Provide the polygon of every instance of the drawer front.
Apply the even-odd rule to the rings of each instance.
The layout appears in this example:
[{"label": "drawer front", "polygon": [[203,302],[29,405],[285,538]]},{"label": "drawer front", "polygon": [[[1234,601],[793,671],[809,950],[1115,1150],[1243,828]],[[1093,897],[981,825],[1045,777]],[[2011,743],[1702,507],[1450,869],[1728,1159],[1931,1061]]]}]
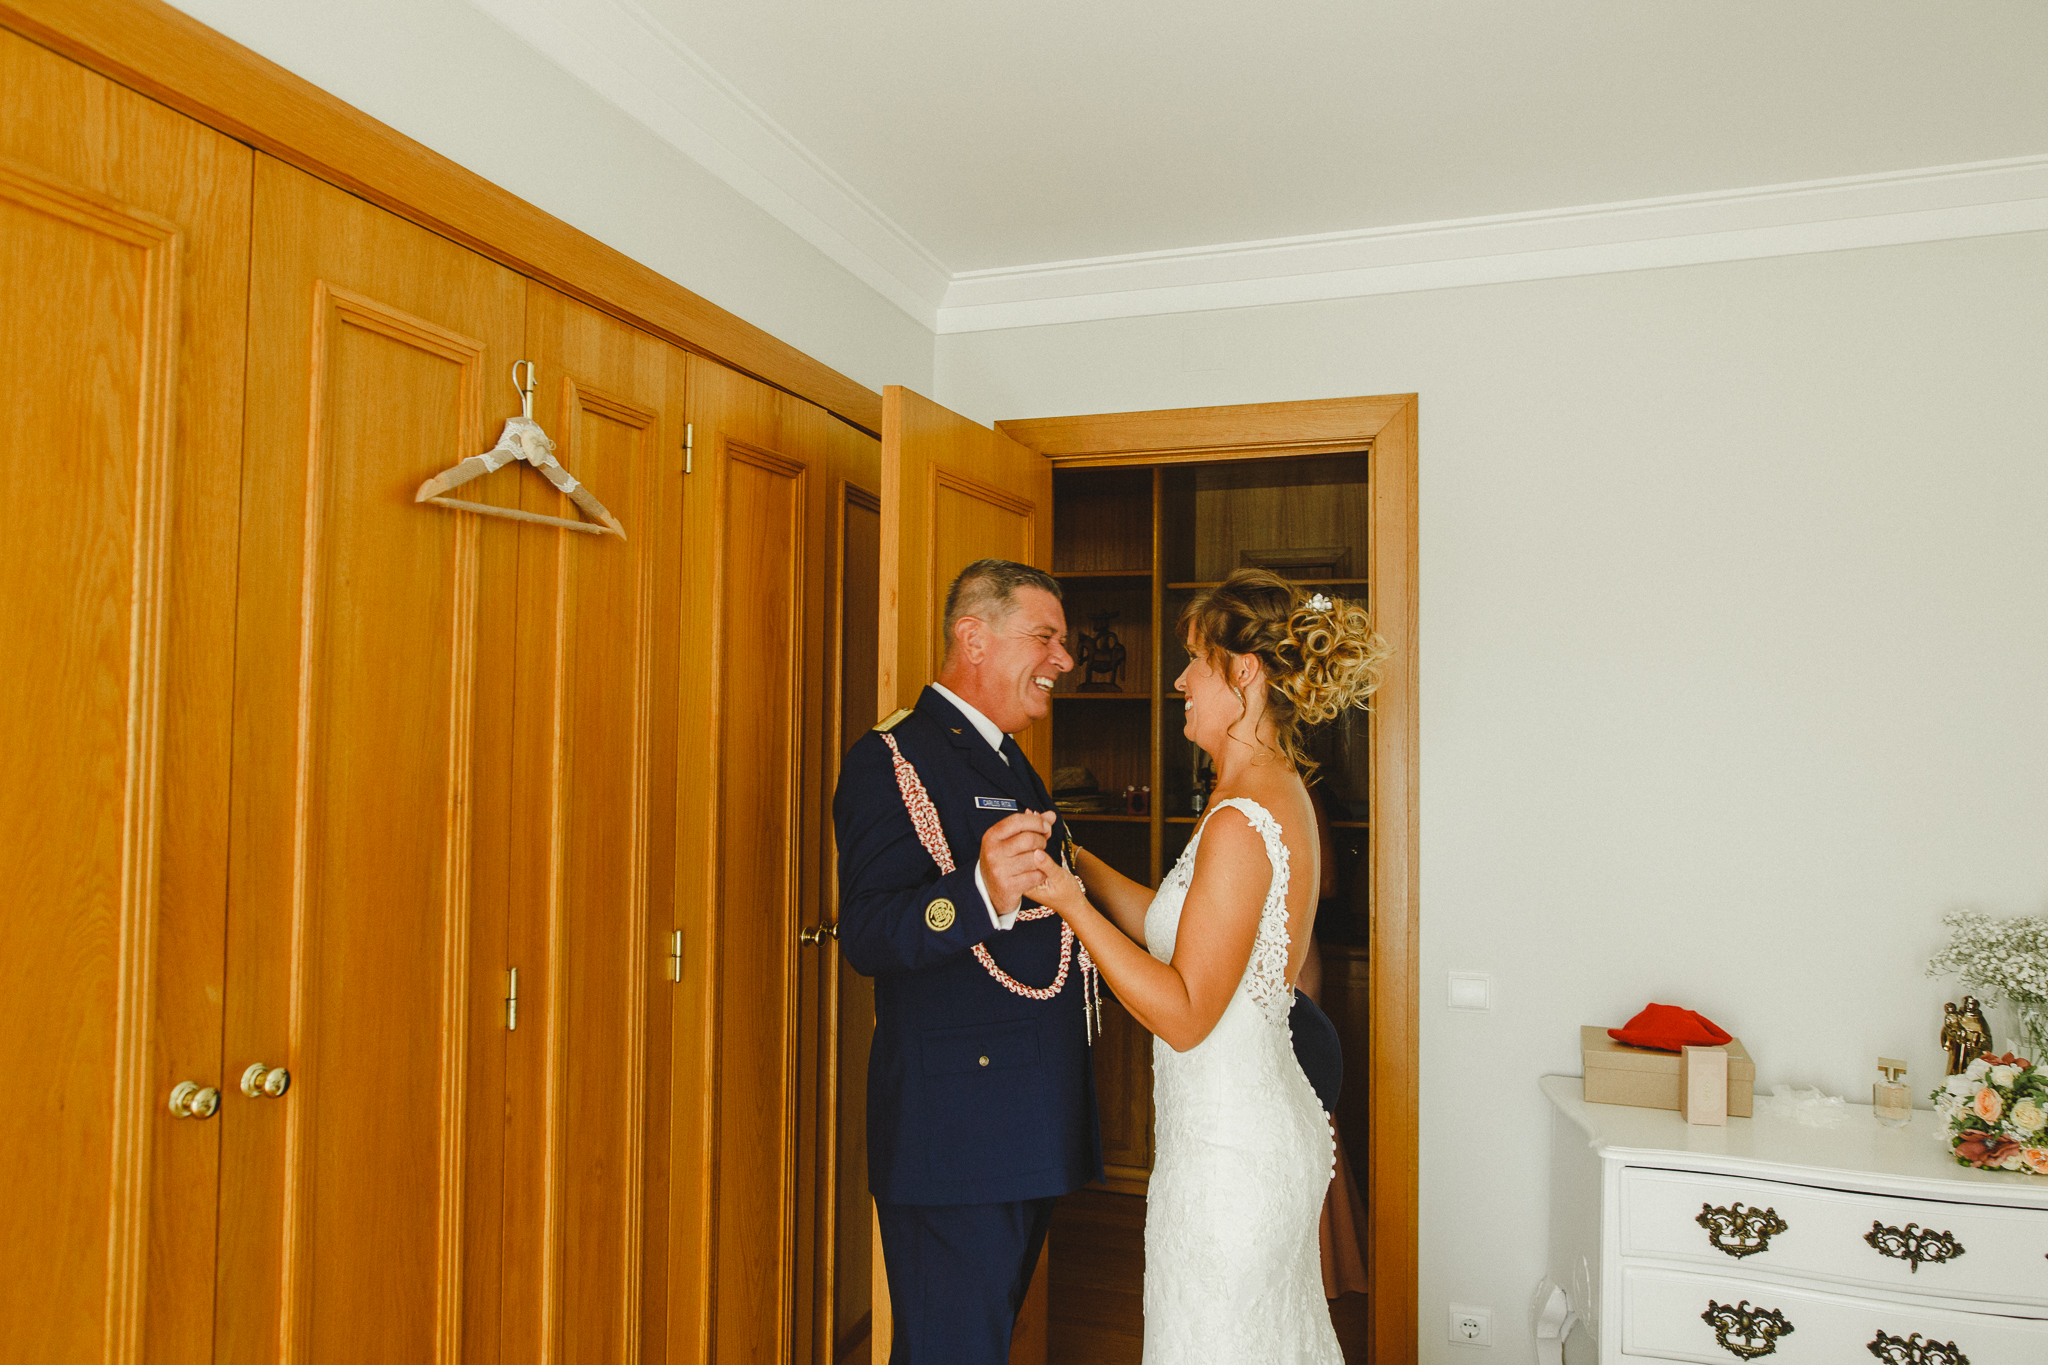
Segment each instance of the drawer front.
[{"label": "drawer front", "polygon": [[1859,1298],[1822,1289],[1792,1289],[1772,1282],[1738,1276],[1627,1266],[1622,1269],[1622,1350],[1626,1356],[1717,1365],[1766,1359],[1773,1365],[1845,1365],[1876,1360],[1899,1365],[2039,1365],[2048,1358],[2048,1321],[1918,1307],[1908,1303]]},{"label": "drawer front", "polygon": [[1950,1203],[1849,1192],[1775,1182],[1629,1167],[1621,1178],[1621,1255],[1683,1261],[1745,1273],[1768,1272],[1821,1279],[1862,1291],[1881,1290],[1959,1298],[2028,1309],[2048,1307],[2048,1209]]}]

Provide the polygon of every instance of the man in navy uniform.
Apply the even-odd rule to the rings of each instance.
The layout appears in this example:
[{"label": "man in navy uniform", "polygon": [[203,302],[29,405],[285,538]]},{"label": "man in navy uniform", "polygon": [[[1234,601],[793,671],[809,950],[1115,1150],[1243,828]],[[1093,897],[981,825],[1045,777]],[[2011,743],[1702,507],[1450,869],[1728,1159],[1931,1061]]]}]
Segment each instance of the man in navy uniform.
[{"label": "man in navy uniform", "polygon": [[[1043,881],[1043,856],[1071,856],[1071,846],[1045,787],[1011,736],[1048,714],[1053,680],[1072,668],[1059,585],[1048,574],[1008,560],[981,560],[965,568],[947,593],[944,615],[946,654],[937,682],[851,747],[833,801],[840,880],[839,944],[850,966],[875,979],[876,1027],[870,1060],[867,1116],[870,1188],[876,1198],[895,1326],[890,1365],[1002,1365],[1057,1199],[1102,1174],[1079,945],[1074,944],[1059,993],[1044,993],[1062,974],[1062,923],[1056,915],[1020,920],[1025,892]],[[946,873],[922,840],[904,792],[900,764],[907,764],[933,807],[954,870]]]}]

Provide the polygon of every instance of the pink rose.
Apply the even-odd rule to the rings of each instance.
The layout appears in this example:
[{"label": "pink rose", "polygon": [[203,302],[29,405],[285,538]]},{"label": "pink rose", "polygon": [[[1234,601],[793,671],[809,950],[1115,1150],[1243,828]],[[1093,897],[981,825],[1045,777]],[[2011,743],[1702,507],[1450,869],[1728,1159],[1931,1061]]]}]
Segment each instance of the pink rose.
[{"label": "pink rose", "polygon": [[1987,1123],[1995,1123],[2002,1117],[2004,1106],[1995,1089],[1987,1086],[1978,1091],[1972,1104],[1972,1109],[1978,1117]]},{"label": "pink rose", "polygon": [[2040,1175],[2048,1176],[2048,1147],[2033,1146],[2022,1149],[2019,1155],[2022,1166],[2033,1173]]}]

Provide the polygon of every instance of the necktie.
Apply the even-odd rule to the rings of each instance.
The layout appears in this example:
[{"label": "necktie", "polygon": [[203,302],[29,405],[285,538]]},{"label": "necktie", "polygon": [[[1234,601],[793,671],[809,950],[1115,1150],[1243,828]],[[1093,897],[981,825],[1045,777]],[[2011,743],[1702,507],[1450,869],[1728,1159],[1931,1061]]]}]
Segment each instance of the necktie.
[{"label": "necktie", "polygon": [[1021,778],[1031,770],[1020,747],[1012,736],[1005,734],[999,751],[1003,758]]}]

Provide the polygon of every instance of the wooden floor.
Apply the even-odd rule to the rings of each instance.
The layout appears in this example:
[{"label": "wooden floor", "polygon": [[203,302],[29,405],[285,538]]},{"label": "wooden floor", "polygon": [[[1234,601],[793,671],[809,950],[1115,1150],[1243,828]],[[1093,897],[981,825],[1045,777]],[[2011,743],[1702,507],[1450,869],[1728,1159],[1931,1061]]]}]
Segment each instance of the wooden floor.
[{"label": "wooden floor", "polygon": [[[1089,1189],[1064,1197],[1056,1210],[1048,1242],[1050,1262],[1049,1365],[1139,1365],[1142,1354],[1143,1227],[1145,1203],[1142,1197]],[[1332,1318],[1348,1365],[1362,1365],[1367,1359],[1366,1295],[1352,1293],[1330,1303]]]}]

